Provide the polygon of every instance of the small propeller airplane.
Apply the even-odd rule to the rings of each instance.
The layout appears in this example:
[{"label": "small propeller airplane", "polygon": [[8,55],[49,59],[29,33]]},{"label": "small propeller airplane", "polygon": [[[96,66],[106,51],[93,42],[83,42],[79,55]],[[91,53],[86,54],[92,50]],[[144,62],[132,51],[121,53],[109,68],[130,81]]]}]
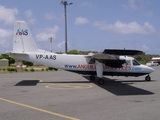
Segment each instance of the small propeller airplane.
[{"label": "small propeller airplane", "polygon": [[90,53],[87,55],[80,55],[62,54],[58,54],[43,50],[39,49],[38,48],[25,21],[15,21],[14,26],[13,50],[7,54],[11,55],[10,56],[19,60],[23,60],[48,66],[73,72],[77,73],[90,75],[90,80],[95,80],[97,77],[98,83],[98,84],[102,85],[105,84],[105,80],[103,79],[103,75],[118,76],[132,76],[139,77],[137,76],[147,75],[144,80],[150,81],[151,79],[150,75],[148,75],[154,71],[154,69],[145,65],[140,64],[137,60],[130,56],[141,54],[144,52],[137,50],[131,50],[109,49],[105,49],[102,53],[98,53],[96,54]]}]

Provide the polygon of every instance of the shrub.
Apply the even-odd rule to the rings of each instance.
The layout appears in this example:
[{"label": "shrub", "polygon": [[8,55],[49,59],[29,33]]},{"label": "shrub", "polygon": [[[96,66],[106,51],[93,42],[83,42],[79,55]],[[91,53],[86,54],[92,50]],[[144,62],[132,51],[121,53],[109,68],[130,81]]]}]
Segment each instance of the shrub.
[{"label": "shrub", "polygon": [[53,69],[56,71],[58,71],[58,69],[56,68]]},{"label": "shrub", "polygon": [[24,69],[26,73],[28,70],[27,68]]},{"label": "shrub", "polygon": [[6,69],[7,68],[3,68],[4,74]]},{"label": "shrub", "polygon": [[12,72],[13,71],[17,72],[17,69],[13,67],[7,67],[7,72],[8,70],[11,74]]},{"label": "shrub", "polygon": [[50,69],[46,68],[46,72],[47,71]]},{"label": "shrub", "polygon": [[14,71],[17,72],[17,68],[14,68]]},{"label": "shrub", "polygon": [[30,68],[30,71],[32,72],[36,71],[32,68]]},{"label": "shrub", "polygon": [[48,70],[52,71],[53,70],[57,71],[58,69],[57,68],[49,67],[48,66]]}]

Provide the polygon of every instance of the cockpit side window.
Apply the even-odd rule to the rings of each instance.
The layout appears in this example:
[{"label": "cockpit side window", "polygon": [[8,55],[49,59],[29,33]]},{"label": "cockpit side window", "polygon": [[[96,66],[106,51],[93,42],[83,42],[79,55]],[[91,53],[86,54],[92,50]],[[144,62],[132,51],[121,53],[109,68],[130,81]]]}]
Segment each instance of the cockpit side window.
[{"label": "cockpit side window", "polygon": [[133,60],[132,61],[133,65],[136,66],[140,65],[140,63],[135,59]]}]

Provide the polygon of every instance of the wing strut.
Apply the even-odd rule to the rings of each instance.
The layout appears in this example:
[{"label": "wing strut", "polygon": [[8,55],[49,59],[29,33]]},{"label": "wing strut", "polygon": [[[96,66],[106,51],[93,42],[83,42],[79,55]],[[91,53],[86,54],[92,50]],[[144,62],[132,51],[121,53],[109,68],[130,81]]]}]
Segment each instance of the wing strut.
[{"label": "wing strut", "polygon": [[103,76],[103,64],[100,62],[96,60],[96,67],[97,77],[102,78]]},{"label": "wing strut", "polygon": [[97,76],[99,79],[98,78],[98,82],[101,86],[102,85],[106,82],[103,80],[103,63],[100,62],[96,60],[96,68]]}]

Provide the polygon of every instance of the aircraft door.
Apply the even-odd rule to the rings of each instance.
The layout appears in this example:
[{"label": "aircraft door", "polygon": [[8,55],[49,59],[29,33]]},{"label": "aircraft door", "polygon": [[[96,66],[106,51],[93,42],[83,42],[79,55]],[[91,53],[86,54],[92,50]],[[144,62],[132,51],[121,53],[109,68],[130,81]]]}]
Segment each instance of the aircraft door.
[{"label": "aircraft door", "polygon": [[132,61],[130,60],[126,60],[124,64],[123,63],[123,68],[121,69],[126,70],[131,70],[132,66]]}]

